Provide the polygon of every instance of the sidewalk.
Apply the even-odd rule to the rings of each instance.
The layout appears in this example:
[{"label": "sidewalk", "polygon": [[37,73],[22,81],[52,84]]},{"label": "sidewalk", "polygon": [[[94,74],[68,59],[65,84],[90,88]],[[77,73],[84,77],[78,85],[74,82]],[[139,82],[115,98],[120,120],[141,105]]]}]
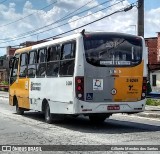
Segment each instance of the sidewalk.
[{"label": "sidewalk", "polygon": [[9,98],[9,93],[8,92],[0,91],[0,98]]},{"label": "sidewalk", "polygon": [[136,114],[141,117],[155,118],[159,118],[160,120],[160,106],[150,106],[146,105],[145,110],[144,112],[138,113]]},{"label": "sidewalk", "polygon": [[[146,105],[145,111],[140,113],[134,114],[135,115],[142,117],[155,118],[159,118],[160,120],[160,106],[150,106]],[[9,93],[8,92],[0,91],[0,98],[3,98],[8,99],[9,95]]]}]

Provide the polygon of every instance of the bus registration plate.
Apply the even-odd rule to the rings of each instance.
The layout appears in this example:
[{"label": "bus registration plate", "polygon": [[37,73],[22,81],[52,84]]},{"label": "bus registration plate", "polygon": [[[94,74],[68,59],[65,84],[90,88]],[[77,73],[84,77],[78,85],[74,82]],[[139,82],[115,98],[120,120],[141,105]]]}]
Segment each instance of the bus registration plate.
[{"label": "bus registration plate", "polygon": [[111,106],[107,106],[107,110],[120,110],[120,106],[118,105],[109,105]]}]

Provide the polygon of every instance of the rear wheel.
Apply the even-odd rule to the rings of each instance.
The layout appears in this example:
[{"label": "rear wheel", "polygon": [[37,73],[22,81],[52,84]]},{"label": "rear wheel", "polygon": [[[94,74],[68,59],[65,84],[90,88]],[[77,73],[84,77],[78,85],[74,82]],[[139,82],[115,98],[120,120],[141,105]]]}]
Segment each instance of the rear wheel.
[{"label": "rear wheel", "polygon": [[50,112],[50,108],[48,103],[46,103],[45,108],[45,122],[50,124],[51,122],[52,124],[52,116]]},{"label": "rear wheel", "polygon": [[23,115],[24,114],[24,110],[23,109],[19,107],[17,99],[15,99],[16,107],[16,113],[19,115]]},{"label": "rear wheel", "polygon": [[89,115],[89,118],[91,122],[96,123],[100,123],[104,122],[107,117],[108,119],[110,115],[106,114],[91,114],[93,115]]}]

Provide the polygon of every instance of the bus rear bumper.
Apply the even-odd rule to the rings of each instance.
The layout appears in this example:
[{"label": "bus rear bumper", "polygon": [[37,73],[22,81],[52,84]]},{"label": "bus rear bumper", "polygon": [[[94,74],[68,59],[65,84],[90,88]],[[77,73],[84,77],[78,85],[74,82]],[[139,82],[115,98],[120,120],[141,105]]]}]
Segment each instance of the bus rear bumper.
[{"label": "bus rear bumper", "polygon": [[80,114],[95,113],[135,113],[142,112],[146,109],[145,108],[146,99],[143,100],[135,102],[117,102],[97,103],[86,102],[80,101],[79,104],[79,108],[76,112],[76,114]]}]

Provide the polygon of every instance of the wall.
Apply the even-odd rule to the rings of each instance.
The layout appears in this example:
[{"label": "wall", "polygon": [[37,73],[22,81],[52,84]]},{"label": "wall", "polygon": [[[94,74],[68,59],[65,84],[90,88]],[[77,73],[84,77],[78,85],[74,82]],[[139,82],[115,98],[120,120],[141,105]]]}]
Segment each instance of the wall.
[{"label": "wall", "polygon": [[[150,81],[151,87],[153,92],[157,92],[160,93],[160,70],[156,70],[158,71],[150,72]],[[153,78],[154,74],[156,77],[156,85],[157,86],[153,85]]]},{"label": "wall", "polygon": [[157,48],[158,44],[157,41],[157,37],[153,38],[147,38],[146,41],[146,45],[148,48],[148,59],[149,69],[151,70],[158,69],[159,68],[160,70],[160,65],[159,67],[160,62],[158,58],[158,53]]},{"label": "wall", "polygon": [[[150,82],[152,89],[152,91],[160,93],[160,32],[159,34],[158,32],[157,37],[144,39],[146,40],[146,45],[148,48],[148,60],[149,66],[150,78]],[[155,85],[153,85],[153,75],[156,78]]]}]

